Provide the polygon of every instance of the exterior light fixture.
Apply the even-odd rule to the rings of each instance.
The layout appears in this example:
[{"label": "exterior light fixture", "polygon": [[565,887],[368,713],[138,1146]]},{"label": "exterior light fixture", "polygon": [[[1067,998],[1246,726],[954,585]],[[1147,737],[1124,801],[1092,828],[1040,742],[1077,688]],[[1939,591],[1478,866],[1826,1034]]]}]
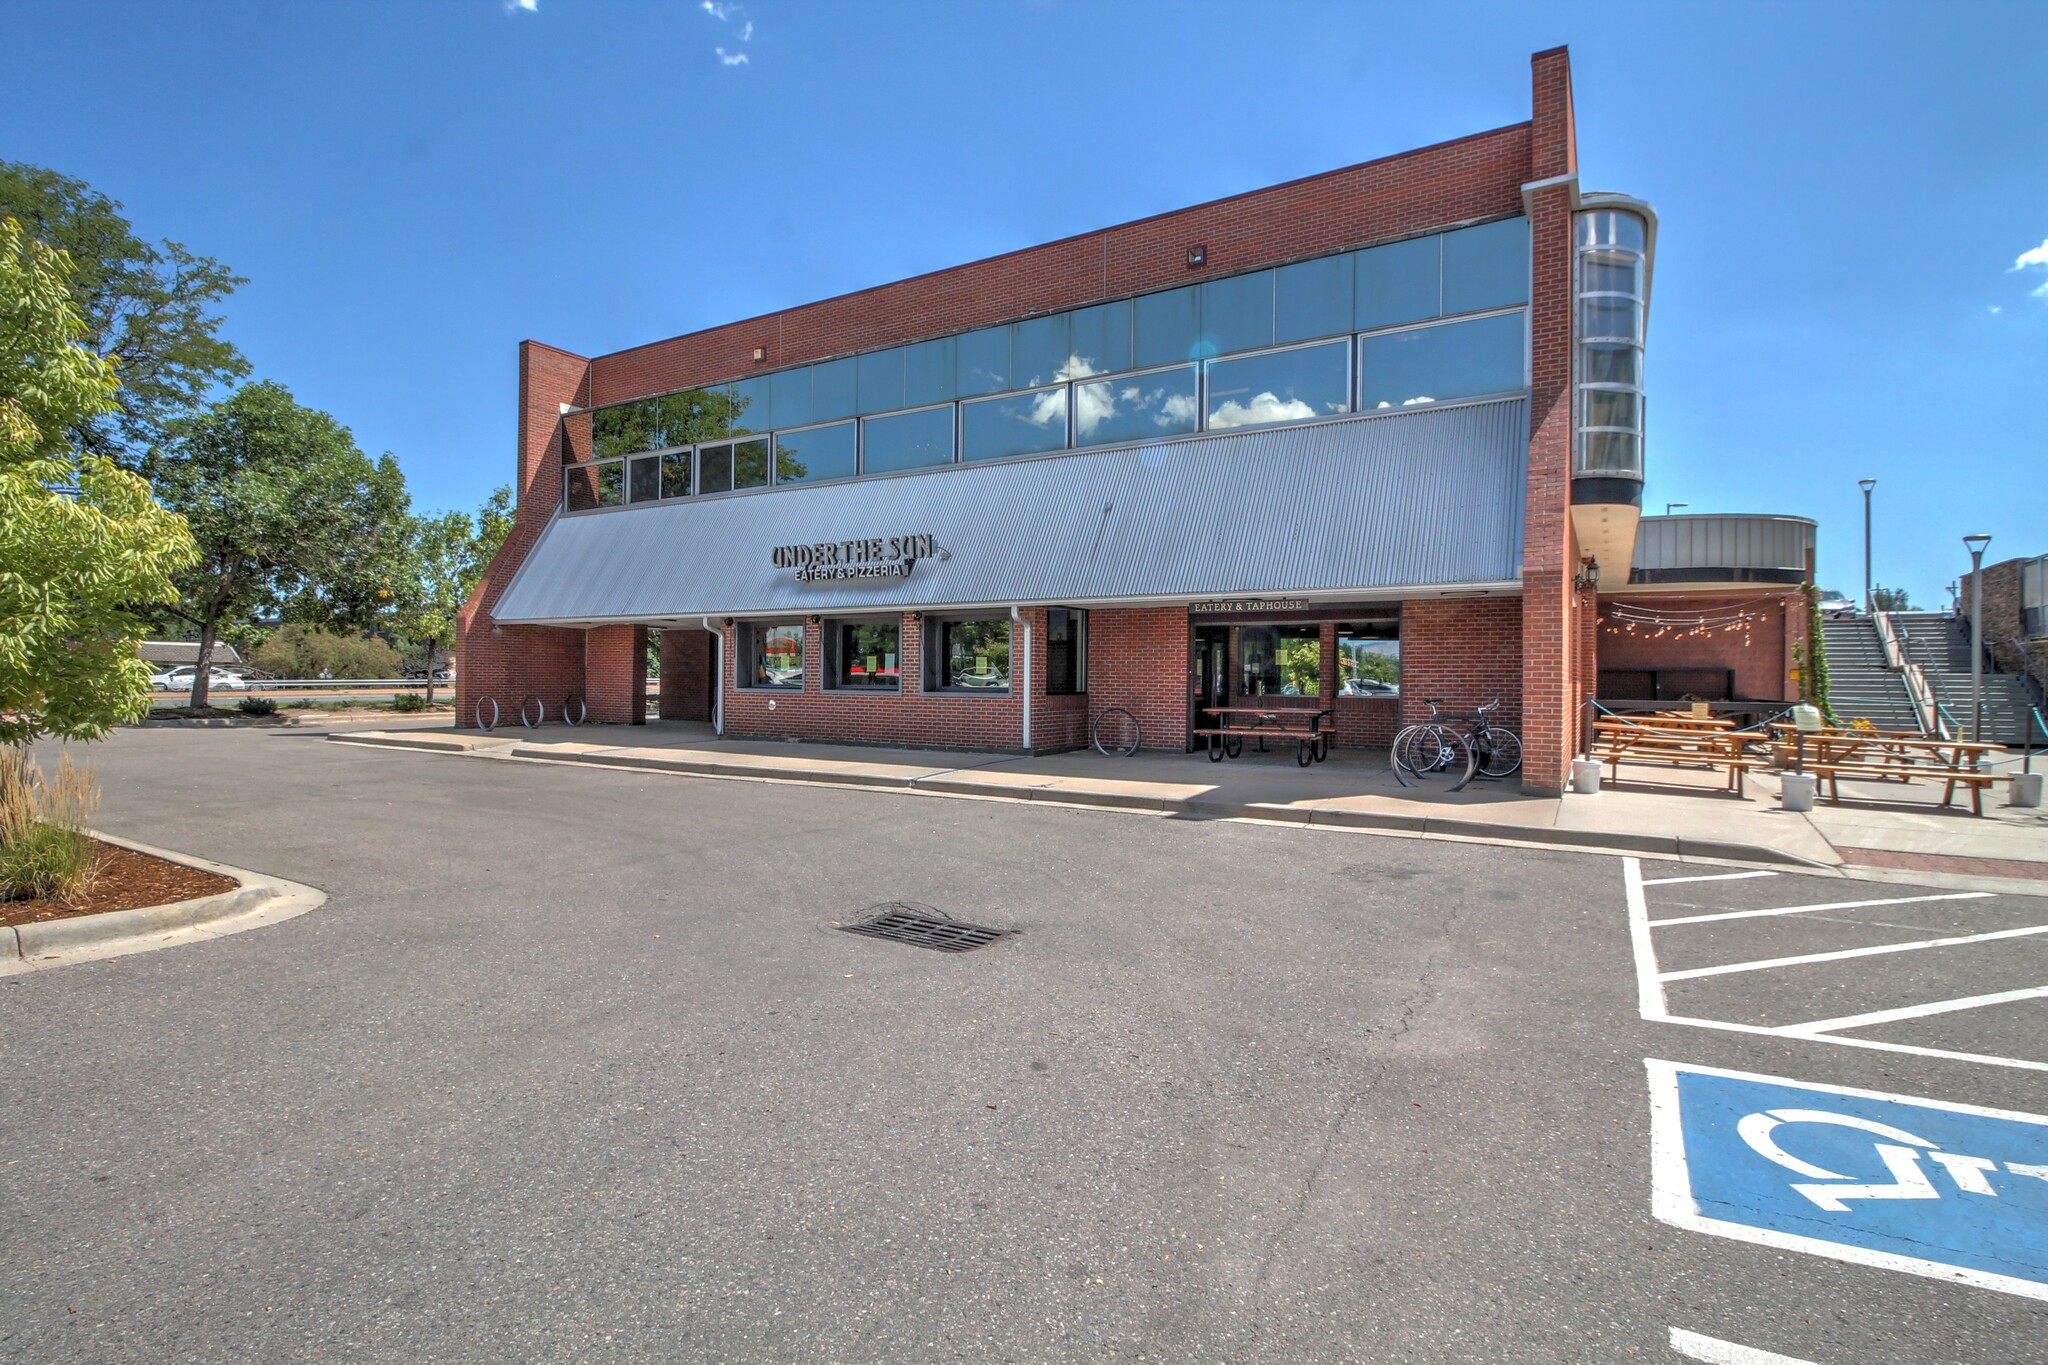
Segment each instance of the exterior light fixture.
[{"label": "exterior light fixture", "polygon": [[1874,596],[1872,582],[1871,533],[1871,499],[1877,480],[1866,478],[1858,482],[1864,496],[1865,614],[1874,614]]},{"label": "exterior light fixture", "polygon": [[767,348],[764,346],[757,346],[753,348],[752,359],[757,363],[765,361],[767,357]]},{"label": "exterior light fixture", "polygon": [[1588,555],[1582,562],[1579,571],[1574,580],[1574,587],[1580,591],[1596,591],[1599,583],[1600,569],[1596,557]]},{"label": "exterior light fixture", "polygon": [[1689,502],[1667,502],[1665,505],[1665,515],[1670,516],[1675,508],[1687,508],[1690,506]]},{"label": "exterior light fixture", "polygon": [[1971,731],[1971,743],[1982,743],[1983,697],[1983,683],[1982,560],[1992,538],[1989,534],[1974,534],[1963,537],[1963,542],[1972,558],[1972,602],[1970,635],[1973,721]]},{"label": "exterior light fixture", "polygon": [[1202,244],[1197,244],[1189,247],[1186,254],[1186,260],[1189,268],[1201,267],[1206,262],[1206,246]]}]

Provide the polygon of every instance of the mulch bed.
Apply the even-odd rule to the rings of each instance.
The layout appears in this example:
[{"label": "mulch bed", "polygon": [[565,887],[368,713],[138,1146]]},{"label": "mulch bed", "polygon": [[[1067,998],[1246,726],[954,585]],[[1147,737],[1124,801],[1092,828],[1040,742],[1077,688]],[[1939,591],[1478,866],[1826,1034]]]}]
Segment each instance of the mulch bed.
[{"label": "mulch bed", "polygon": [[230,878],[95,840],[100,856],[99,874],[90,887],[72,902],[44,898],[0,901],[0,925],[30,924],[104,912],[157,906],[234,890],[239,884]]}]

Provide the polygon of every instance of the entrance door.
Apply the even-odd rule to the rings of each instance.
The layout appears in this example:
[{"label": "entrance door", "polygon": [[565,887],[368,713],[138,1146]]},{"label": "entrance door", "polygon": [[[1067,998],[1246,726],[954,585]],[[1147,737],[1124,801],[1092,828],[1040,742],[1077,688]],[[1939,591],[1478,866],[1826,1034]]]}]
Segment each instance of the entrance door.
[{"label": "entrance door", "polygon": [[[1228,705],[1228,627],[1204,626],[1195,628],[1193,707],[1194,723],[1191,729],[1214,728],[1213,708]],[[1191,734],[1190,749],[1204,747],[1206,741]]]}]

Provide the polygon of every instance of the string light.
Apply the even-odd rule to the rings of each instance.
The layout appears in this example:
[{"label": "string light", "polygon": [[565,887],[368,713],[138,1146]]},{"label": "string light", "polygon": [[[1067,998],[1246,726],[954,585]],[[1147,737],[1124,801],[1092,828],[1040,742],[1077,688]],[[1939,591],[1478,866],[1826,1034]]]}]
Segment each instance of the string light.
[{"label": "string light", "polygon": [[1652,639],[1681,638],[1738,633],[1745,648],[1750,644],[1754,625],[1767,618],[1767,608],[1777,605],[1773,599],[1759,599],[1712,608],[1680,611],[1632,603],[1610,603],[1602,611],[1601,628],[1613,633]]}]

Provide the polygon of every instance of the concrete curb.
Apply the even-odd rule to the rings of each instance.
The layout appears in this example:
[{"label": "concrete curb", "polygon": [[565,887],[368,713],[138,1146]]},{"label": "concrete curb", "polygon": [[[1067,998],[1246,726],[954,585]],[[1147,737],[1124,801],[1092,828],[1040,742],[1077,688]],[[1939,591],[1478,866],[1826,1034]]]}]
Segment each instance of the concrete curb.
[{"label": "concrete curb", "polygon": [[87,831],[100,841],[224,876],[241,883],[235,890],[163,905],[95,914],[36,924],[6,927],[0,941],[0,977],[220,938],[297,917],[324,904],[326,893],[308,886],[95,831]]},{"label": "concrete curb", "polygon": [[327,737],[336,742],[444,753],[508,756],[533,761],[774,782],[795,782],[895,790],[954,797],[1007,800],[1085,808],[1148,812],[1193,819],[1235,819],[1594,852],[1785,866],[1839,873],[1842,868],[1765,845],[1692,839],[1681,836],[1597,831],[1370,811],[1330,810],[1266,803],[1244,803],[986,781],[958,772],[924,778],[885,773],[788,770],[716,759],[684,759],[600,749],[563,750],[554,745],[511,739],[496,742],[426,736],[333,734]]}]

